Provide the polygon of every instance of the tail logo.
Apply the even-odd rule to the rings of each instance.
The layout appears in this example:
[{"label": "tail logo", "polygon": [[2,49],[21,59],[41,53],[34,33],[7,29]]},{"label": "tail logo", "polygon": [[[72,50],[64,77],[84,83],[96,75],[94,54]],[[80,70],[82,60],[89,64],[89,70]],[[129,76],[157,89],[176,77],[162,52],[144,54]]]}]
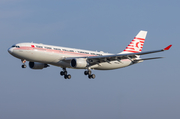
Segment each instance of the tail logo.
[{"label": "tail logo", "polygon": [[134,45],[134,50],[137,51],[141,51],[143,46],[143,43],[140,43],[140,41],[137,41]]},{"label": "tail logo", "polygon": [[136,47],[134,48],[139,49],[139,43],[141,42],[137,42],[136,45]]},{"label": "tail logo", "polygon": [[144,44],[147,33],[147,31],[145,31],[141,30],[136,36],[135,38],[134,36],[134,38],[126,48],[123,52],[119,53],[121,54],[126,53],[137,53],[141,52]]},{"label": "tail logo", "polygon": [[142,49],[144,42],[145,39],[137,38],[135,37],[132,41],[128,46],[129,47],[125,47],[127,48],[123,51],[130,52],[135,52],[133,53],[137,52],[141,52],[142,50]]}]

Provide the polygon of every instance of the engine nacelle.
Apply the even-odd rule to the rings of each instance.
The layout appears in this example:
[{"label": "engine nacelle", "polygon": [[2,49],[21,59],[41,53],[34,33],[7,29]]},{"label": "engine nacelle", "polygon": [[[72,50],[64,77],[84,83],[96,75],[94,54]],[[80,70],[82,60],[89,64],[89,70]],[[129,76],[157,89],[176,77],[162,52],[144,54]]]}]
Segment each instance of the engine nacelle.
[{"label": "engine nacelle", "polygon": [[29,62],[29,67],[32,69],[42,69],[50,66],[47,64],[35,62]]},{"label": "engine nacelle", "polygon": [[88,64],[85,58],[75,58],[77,59],[72,59],[71,62],[71,67],[76,68],[86,68],[87,64]]}]

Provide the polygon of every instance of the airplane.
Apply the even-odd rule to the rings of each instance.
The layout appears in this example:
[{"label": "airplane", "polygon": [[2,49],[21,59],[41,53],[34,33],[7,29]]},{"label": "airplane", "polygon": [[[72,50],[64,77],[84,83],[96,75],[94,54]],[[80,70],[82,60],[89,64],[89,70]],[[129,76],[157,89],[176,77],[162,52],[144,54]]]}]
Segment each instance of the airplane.
[{"label": "airplane", "polygon": [[143,55],[160,52],[165,51],[170,49],[172,45],[170,45],[163,49],[151,51],[141,52],[144,44],[147,33],[147,31],[145,31],[141,30],[134,38],[130,43],[125,49],[125,50],[119,53],[115,54],[94,51],[85,50],[72,48],[63,47],[48,45],[43,44],[39,43],[35,43],[31,42],[27,43],[19,43],[14,45],[8,49],[8,52],[13,56],[22,60],[22,68],[26,68],[26,66],[25,62],[29,60],[29,67],[32,69],[41,69],[49,67],[49,65],[53,65],[56,66],[61,67],[63,71],[60,72],[60,75],[65,77],[63,78],[67,79],[71,79],[71,75],[67,72],[66,68],[79,69],[85,69],[84,74],[88,76],[89,79],[94,79],[96,74],[92,74],[92,69],[95,70],[109,70],[121,68],[125,67],[142,62],[145,60],[149,60],[162,58],[163,57],[144,58],[144,59],[139,56]]}]

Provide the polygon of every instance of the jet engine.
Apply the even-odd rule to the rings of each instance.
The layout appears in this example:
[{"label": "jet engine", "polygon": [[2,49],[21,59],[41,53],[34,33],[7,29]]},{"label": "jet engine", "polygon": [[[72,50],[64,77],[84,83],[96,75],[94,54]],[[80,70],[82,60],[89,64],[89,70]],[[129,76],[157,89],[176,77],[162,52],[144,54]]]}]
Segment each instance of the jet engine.
[{"label": "jet engine", "polygon": [[71,65],[70,63],[71,67],[76,68],[85,68],[88,64],[85,58],[75,58],[77,59],[72,59],[71,61]]},{"label": "jet engine", "polygon": [[29,62],[29,67],[32,69],[42,69],[50,66],[47,64],[35,62]]}]

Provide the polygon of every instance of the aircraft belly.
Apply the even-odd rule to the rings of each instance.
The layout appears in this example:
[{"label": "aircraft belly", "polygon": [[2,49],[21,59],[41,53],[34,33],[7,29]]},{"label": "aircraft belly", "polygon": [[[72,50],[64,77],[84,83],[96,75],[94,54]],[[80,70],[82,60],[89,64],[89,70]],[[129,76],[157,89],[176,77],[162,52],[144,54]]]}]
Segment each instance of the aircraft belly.
[{"label": "aircraft belly", "polygon": [[131,65],[133,63],[129,60],[122,60],[121,62],[115,61],[108,63],[109,62],[102,63],[97,67],[93,69],[100,70],[109,70],[121,68]]}]

